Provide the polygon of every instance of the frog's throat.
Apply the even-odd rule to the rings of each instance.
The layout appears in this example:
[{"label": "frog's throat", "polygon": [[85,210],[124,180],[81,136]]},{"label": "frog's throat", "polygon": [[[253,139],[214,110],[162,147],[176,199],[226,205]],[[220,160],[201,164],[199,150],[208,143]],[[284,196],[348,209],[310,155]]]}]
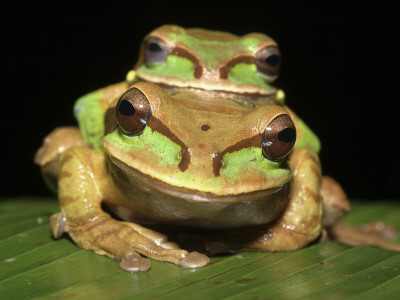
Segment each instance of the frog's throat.
[{"label": "frog's throat", "polygon": [[235,203],[247,201],[251,201],[257,199],[264,199],[268,196],[279,192],[285,184],[289,184],[290,181],[282,183],[282,185],[263,190],[255,191],[246,193],[225,195],[224,196],[216,195],[210,192],[203,192],[182,187],[172,186],[130,167],[125,163],[116,158],[117,157],[110,156],[112,163],[135,180],[142,182],[154,189],[171,196],[183,199],[189,202],[202,202],[225,203]]}]

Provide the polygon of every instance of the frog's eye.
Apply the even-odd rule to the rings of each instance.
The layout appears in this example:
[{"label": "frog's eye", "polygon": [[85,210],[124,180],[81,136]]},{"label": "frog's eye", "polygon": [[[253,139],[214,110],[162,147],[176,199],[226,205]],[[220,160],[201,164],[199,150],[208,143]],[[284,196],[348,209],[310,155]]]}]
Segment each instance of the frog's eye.
[{"label": "frog's eye", "polygon": [[255,57],[256,59],[256,64],[259,72],[263,73],[267,75],[273,76],[277,75],[278,72],[280,67],[281,59],[280,55],[279,50],[277,47],[273,46],[269,46],[264,48],[256,53]]},{"label": "frog's eye", "polygon": [[145,57],[146,63],[148,63],[165,62],[168,56],[171,52],[171,47],[168,46],[166,42],[165,42],[159,38],[155,37],[151,37],[146,41],[144,52],[145,50]]},{"label": "frog's eye", "polygon": [[263,133],[262,150],[264,157],[270,160],[274,161],[278,161],[284,158],[290,151],[293,147],[295,143],[296,139],[296,131],[295,126],[293,122],[290,117],[286,114],[281,114],[276,117],[268,124]]},{"label": "frog's eye", "polygon": [[119,100],[116,109],[116,116],[118,124],[124,133],[128,135],[137,135],[141,133],[146,125],[151,115],[151,107],[149,102],[147,98],[140,90],[136,88],[132,88],[123,94]]}]

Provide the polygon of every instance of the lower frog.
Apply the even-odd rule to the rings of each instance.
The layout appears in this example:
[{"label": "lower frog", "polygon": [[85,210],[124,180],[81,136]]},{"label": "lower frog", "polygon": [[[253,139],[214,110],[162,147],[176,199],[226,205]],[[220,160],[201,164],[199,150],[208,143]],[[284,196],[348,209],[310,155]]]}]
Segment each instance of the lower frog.
[{"label": "lower frog", "polygon": [[[173,224],[182,228],[187,226],[207,229],[202,235],[202,249],[211,254],[249,250],[266,251],[281,251],[298,249],[317,239],[323,228],[323,204],[321,196],[321,176],[319,158],[312,149],[305,147],[294,147],[296,139],[296,128],[289,112],[280,106],[268,105],[250,108],[222,98],[200,99],[197,94],[181,92],[171,96],[154,84],[142,82],[134,85],[121,96],[106,118],[108,134],[103,138],[103,151],[96,151],[82,142],[60,149],[70,135],[78,134],[71,128],[61,128],[51,134],[37,154],[36,160],[47,174],[52,162],[57,170],[58,192],[61,212],[52,216],[51,225],[55,237],[59,237],[65,232],[81,247],[121,261],[120,268],[132,272],[149,270],[151,263],[142,256],[192,268],[204,266],[210,262],[206,254],[185,251],[162,234],[150,229],[155,224]],[[121,219],[117,219],[105,211],[105,206]]]}]

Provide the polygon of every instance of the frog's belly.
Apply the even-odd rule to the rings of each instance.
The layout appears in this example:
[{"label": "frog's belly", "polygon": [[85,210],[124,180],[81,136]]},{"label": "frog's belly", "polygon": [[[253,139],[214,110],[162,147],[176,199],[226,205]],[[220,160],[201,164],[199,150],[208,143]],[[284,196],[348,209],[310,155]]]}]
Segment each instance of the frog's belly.
[{"label": "frog's belly", "polygon": [[[290,188],[288,183],[283,186],[280,190],[272,194],[261,193],[255,193],[234,197],[230,199],[225,198],[221,201],[217,198],[211,198],[207,199],[207,196],[200,195],[201,201],[190,200],[179,197],[179,193],[168,193],[163,190],[157,189],[143,182],[134,180],[130,180],[121,187],[126,195],[126,199],[119,199],[117,203],[116,201],[106,202],[113,212],[123,219],[141,224],[174,224],[194,226],[209,228],[231,228],[252,225],[256,225],[268,223],[278,218],[288,203]],[[197,198],[194,194],[193,198]]]}]

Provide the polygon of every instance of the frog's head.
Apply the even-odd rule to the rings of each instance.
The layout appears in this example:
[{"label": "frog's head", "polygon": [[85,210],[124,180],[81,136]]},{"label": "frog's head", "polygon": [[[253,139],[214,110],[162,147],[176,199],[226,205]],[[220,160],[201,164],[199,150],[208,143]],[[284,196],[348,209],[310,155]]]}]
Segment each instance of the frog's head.
[{"label": "frog's head", "polygon": [[276,42],[266,35],[258,33],[253,33],[242,36],[237,36],[229,33],[200,29],[187,29],[174,25],[165,25],[155,30],[146,36],[141,46],[140,54],[138,62],[133,73],[140,79],[167,86],[202,89],[208,91],[226,92],[258,96],[266,96],[274,94],[277,90],[269,85],[277,77],[280,66],[280,54]]},{"label": "frog's head", "polygon": [[285,161],[295,142],[296,130],[289,114],[284,108],[276,105],[265,105],[252,109],[222,98],[210,99],[199,99],[197,94],[186,92],[179,93],[172,96],[167,94],[159,87],[150,83],[143,82],[136,84],[122,95],[115,109],[118,127],[104,138],[104,148],[113,163],[131,177],[138,178],[148,184],[171,195],[177,195],[191,201],[241,201],[250,195],[258,194],[264,196],[280,190],[291,178],[291,173]]}]

